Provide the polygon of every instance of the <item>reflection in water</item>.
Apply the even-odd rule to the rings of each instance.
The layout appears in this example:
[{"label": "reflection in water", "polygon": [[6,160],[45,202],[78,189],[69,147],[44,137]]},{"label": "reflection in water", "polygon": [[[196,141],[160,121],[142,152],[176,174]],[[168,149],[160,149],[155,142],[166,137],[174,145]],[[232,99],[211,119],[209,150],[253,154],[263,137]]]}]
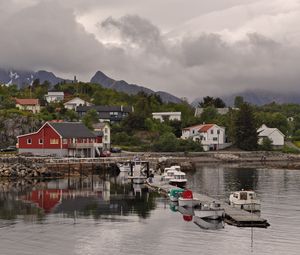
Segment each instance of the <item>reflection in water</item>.
[{"label": "reflection in water", "polygon": [[2,192],[0,192],[0,219],[13,220],[20,216],[24,216],[24,220],[41,220],[45,218],[47,214],[60,214],[69,217],[82,217],[93,216],[94,219],[99,219],[103,215],[127,215],[130,213],[135,213],[141,217],[145,218],[149,216],[149,212],[155,208],[154,197],[155,199],[155,193],[149,194],[145,187],[140,185],[134,186],[130,183],[120,182],[116,179],[111,182],[110,181],[101,179],[97,176],[92,176],[82,179],[77,178],[53,180],[48,182],[21,183],[16,185],[12,183],[1,183],[0,187]]},{"label": "reflection in water", "polygon": [[22,181],[13,183],[0,181],[0,220],[1,254],[10,255],[24,255],[41,254],[45,255],[114,254],[136,255],[141,254],[151,255],[156,254],[199,254],[199,251],[209,255],[220,254],[265,254],[270,255],[279,254],[298,255],[300,248],[300,199],[300,171],[261,169],[249,169],[225,166],[206,166],[198,168],[195,172],[187,174],[189,185],[193,190],[211,195],[221,199],[228,199],[230,192],[242,189],[255,189],[262,202],[261,215],[272,224],[268,229],[259,229],[239,228],[227,225],[224,229],[221,224],[197,218],[187,211],[178,212],[177,205],[170,204],[163,198],[154,193],[149,193],[144,186],[132,186],[127,180],[127,175],[82,178],[65,179],[41,182],[34,181],[28,182]]}]

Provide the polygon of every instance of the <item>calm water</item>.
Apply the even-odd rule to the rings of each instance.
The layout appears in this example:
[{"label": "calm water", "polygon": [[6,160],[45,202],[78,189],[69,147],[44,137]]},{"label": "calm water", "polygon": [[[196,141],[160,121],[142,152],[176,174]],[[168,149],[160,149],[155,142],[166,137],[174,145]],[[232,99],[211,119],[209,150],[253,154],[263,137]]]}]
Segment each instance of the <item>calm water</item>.
[{"label": "calm water", "polygon": [[127,184],[121,176],[102,179],[96,176],[84,179],[61,180],[35,183],[21,182],[16,183],[0,182],[0,255],[7,255],[28,254],[32,255],[55,254],[91,254],[204,254],[300,254],[300,171],[255,169],[243,169],[231,167],[200,167],[196,172],[188,174],[190,186],[195,190],[212,195],[221,199],[227,199],[231,191],[243,188],[255,189],[262,201],[262,210],[261,215],[268,220],[271,225],[268,229],[238,228],[225,224],[224,228],[213,230],[206,230],[199,227],[192,221],[185,221],[181,213],[172,211],[167,201],[155,193],[149,193],[144,187]]}]

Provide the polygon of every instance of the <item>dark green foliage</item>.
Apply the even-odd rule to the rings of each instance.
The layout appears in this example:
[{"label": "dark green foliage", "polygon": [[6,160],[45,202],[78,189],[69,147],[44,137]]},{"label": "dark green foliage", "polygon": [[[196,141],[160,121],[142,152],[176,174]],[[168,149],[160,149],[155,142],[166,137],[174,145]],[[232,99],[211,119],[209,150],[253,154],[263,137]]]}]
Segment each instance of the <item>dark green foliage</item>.
[{"label": "dark green foliage", "polygon": [[82,119],[82,121],[88,128],[92,130],[93,128],[93,124],[97,123],[99,121],[99,117],[97,111],[93,109],[90,110],[86,113]]},{"label": "dark green foliage", "polygon": [[203,111],[200,117],[200,121],[202,121],[199,123],[214,123],[218,115],[216,108],[212,106],[208,106],[210,107],[206,107]]},{"label": "dark green foliage", "polygon": [[212,97],[208,96],[207,96],[203,98],[203,101],[199,103],[199,107],[205,108],[208,107],[222,108],[226,107],[226,106],[223,100],[222,99],[217,97],[217,98]]},{"label": "dark green foliage", "polygon": [[273,144],[272,140],[267,137],[265,137],[262,139],[262,143],[259,147],[261,150],[266,151],[271,151],[272,149],[272,144]]},{"label": "dark green foliage", "polygon": [[237,114],[235,122],[235,141],[238,148],[245,150],[256,150],[257,148],[258,135],[256,130],[257,128],[255,120],[253,108],[247,103],[245,103],[241,105],[240,109]]},{"label": "dark green foliage", "polygon": [[236,108],[240,108],[244,102],[244,98],[241,96],[236,96],[234,102],[234,107]]}]

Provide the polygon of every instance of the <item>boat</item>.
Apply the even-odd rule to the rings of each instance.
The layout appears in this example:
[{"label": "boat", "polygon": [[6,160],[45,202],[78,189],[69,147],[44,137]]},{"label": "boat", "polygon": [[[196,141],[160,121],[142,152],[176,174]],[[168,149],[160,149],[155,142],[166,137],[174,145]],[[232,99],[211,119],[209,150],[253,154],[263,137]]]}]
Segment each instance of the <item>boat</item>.
[{"label": "boat", "polygon": [[168,195],[171,201],[173,202],[177,202],[179,197],[184,190],[180,188],[172,188],[168,193]]},{"label": "boat", "polygon": [[174,170],[175,171],[173,176],[170,180],[169,178],[169,184],[174,186],[181,187],[185,187],[187,182],[186,175],[185,173],[180,171]]},{"label": "boat", "polygon": [[196,207],[200,205],[200,201],[197,199],[193,198],[193,194],[191,190],[185,190],[178,199],[178,205],[182,207]]},{"label": "boat", "polygon": [[223,220],[214,220],[201,218],[197,216],[193,216],[193,222],[198,226],[203,229],[211,229],[209,230],[223,229],[225,224]]},{"label": "boat", "polygon": [[174,174],[178,171],[172,168],[166,168],[165,167],[164,172],[161,177],[161,181],[165,181],[167,182],[171,179],[172,179],[174,175]]},{"label": "boat", "polygon": [[199,208],[200,209],[194,210],[195,217],[196,216],[205,219],[210,219],[214,220],[219,219],[224,219],[225,217],[225,211],[223,207],[222,209],[220,203],[217,203],[214,201],[208,204],[204,204],[202,203]]},{"label": "boat", "polygon": [[229,200],[229,204],[234,207],[242,209],[253,212],[258,211],[260,211],[261,207],[261,204],[259,199],[257,199],[257,196],[255,192],[254,191],[250,191],[240,190],[242,191],[237,191],[230,194]]}]

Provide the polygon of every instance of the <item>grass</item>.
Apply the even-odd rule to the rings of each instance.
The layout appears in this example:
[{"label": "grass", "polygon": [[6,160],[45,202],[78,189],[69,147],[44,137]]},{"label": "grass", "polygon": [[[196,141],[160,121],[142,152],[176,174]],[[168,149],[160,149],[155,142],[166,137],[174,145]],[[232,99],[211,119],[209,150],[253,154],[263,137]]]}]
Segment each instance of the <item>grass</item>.
[{"label": "grass", "polygon": [[293,141],[293,144],[297,146],[299,149],[300,147],[300,141]]}]

